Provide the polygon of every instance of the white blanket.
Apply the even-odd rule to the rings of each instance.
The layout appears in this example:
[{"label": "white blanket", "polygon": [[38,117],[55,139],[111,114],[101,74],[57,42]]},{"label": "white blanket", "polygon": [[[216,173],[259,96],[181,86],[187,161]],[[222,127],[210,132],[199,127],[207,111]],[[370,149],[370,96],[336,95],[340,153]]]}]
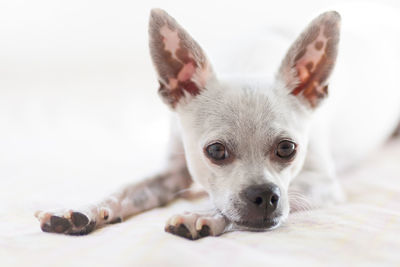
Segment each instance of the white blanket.
[{"label": "white blanket", "polygon": [[[195,241],[191,241],[163,232],[164,223],[169,216],[187,209],[195,208],[199,203],[182,200],[177,201],[165,208],[159,208],[131,218],[122,223],[100,229],[89,235],[80,237],[43,233],[39,230],[39,224],[32,215],[38,203],[27,209],[31,197],[38,188],[32,187],[25,189],[24,195],[10,193],[9,198],[2,197],[2,208],[0,218],[0,252],[1,266],[234,266],[308,266],[312,265],[329,266],[370,266],[400,266],[400,139],[389,143],[356,169],[350,171],[341,177],[348,196],[348,202],[342,205],[318,210],[300,212],[292,215],[284,226],[276,230],[268,232],[232,232],[216,238],[210,237]],[[58,198],[50,193],[55,189],[47,188],[48,194],[41,201]],[[43,186],[38,180],[37,187]]]}]

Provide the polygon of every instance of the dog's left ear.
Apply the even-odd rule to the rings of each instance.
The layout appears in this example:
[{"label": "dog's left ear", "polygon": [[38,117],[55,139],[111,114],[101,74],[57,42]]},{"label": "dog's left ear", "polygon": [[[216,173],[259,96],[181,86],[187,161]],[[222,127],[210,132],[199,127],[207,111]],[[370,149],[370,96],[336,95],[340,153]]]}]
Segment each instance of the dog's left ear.
[{"label": "dog's left ear", "polygon": [[330,11],[322,14],[312,21],[306,29],[301,34],[289,49],[282,63],[276,78],[286,86],[292,95],[299,97],[313,108],[317,107],[320,102],[328,95],[328,78],[333,70],[337,55],[338,46],[340,35],[340,14],[334,11]]},{"label": "dog's left ear", "polygon": [[215,78],[212,68],[204,52],[194,39],[169,15],[163,10],[154,8],[151,12],[149,24],[149,43],[151,56],[155,67],[158,73],[158,77],[160,85],[159,92],[163,100],[173,108],[179,103],[184,102],[194,96],[198,95],[210,79]]}]

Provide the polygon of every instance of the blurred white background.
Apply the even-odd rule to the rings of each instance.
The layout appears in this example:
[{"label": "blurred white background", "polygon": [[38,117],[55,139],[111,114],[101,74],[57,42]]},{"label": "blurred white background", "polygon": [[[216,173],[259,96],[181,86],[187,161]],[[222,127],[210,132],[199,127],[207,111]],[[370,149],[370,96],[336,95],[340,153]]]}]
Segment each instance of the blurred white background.
[{"label": "blurred white background", "polygon": [[[286,25],[298,32],[320,11],[328,9],[339,1],[174,1],[147,1],[127,0],[107,1],[71,0],[67,1],[55,0],[0,0],[0,216],[25,213],[30,216],[34,209],[62,206],[90,201],[123,183],[138,179],[160,167],[168,135],[168,110],[157,96],[157,83],[148,53],[147,42],[147,25],[150,8],[160,7],[168,11],[195,37],[213,59],[213,47],[218,41],[216,37],[227,30],[250,31],[256,26]],[[380,1],[399,8],[399,2],[395,0]],[[8,209],[10,199],[13,199],[13,210]],[[222,47],[232,44],[217,44]]]}]

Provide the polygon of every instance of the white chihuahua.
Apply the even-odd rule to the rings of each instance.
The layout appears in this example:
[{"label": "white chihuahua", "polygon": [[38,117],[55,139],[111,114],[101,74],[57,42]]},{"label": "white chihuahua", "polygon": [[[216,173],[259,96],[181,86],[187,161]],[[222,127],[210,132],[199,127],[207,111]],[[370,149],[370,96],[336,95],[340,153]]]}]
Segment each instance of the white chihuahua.
[{"label": "white chihuahua", "polygon": [[[36,213],[43,231],[76,235],[86,234],[103,225],[118,222],[131,215],[164,205],[176,198],[182,190],[189,188],[193,180],[200,184],[209,195],[214,208],[206,212],[196,212],[173,216],[167,223],[165,231],[191,239],[219,235],[227,231],[238,230],[264,230],[276,228],[286,220],[290,211],[296,210],[296,202],[290,202],[291,196],[298,195],[307,200],[312,207],[319,207],[344,201],[344,195],[335,175],[334,163],[353,163],[390,136],[399,121],[400,109],[400,89],[394,78],[380,69],[400,67],[395,59],[397,50],[377,48],[376,54],[387,59],[379,67],[375,61],[359,61],[374,56],[375,51],[366,51],[369,44],[343,39],[339,48],[341,16],[335,11],[323,13],[311,22],[290,47],[279,68],[274,80],[224,80],[217,77],[203,50],[181,26],[163,10],[155,9],[151,12],[149,28],[151,57],[158,74],[160,97],[169,105],[176,115],[173,125],[168,169],[156,176],[137,184],[132,184],[94,205],[78,210],[65,210]],[[334,109],[319,107],[330,91],[341,87],[341,92],[334,97]],[[328,84],[338,54],[343,52],[347,57],[343,64],[338,61],[337,71]],[[376,110],[377,103],[385,104]],[[356,55],[353,60],[349,55]]]}]

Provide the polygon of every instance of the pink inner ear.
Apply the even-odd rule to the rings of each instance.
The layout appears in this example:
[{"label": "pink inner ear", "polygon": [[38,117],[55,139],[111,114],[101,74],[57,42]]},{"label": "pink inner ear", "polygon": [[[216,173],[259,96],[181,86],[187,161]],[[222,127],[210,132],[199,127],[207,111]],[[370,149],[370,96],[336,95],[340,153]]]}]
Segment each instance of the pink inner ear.
[{"label": "pink inner ear", "polygon": [[179,83],[180,82],[184,82],[189,80],[192,78],[196,71],[195,67],[192,62],[188,62],[190,63],[185,64],[179,72],[177,76],[177,78],[172,78],[174,77],[169,78],[169,84],[168,84],[171,89],[175,89],[178,87]]},{"label": "pink inner ear", "polygon": [[309,79],[311,74],[315,72],[318,65],[325,53],[325,46],[328,40],[327,38],[320,33],[316,40],[315,40],[307,46],[305,55],[296,63],[296,67],[298,72],[299,78],[301,83],[305,82]]},{"label": "pink inner ear", "polygon": [[186,64],[185,63],[178,75],[178,81],[184,81],[188,80],[192,78],[196,70],[195,67],[192,62],[190,62]]},{"label": "pink inner ear", "polygon": [[164,50],[170,54],[171,58],[167,64],[171,64],[175,68],[173,72],[173,76],[169,75],[168,80],[168,86],[171,91],[178,90],[182,88],[186,90],[192,94],[197,94],[195,87],[195,84],[191,81],[196,73],[197,69],[197,65],[193,57],[193,56],[187,48],[182,46],[182,41],[179,36],[178,30],[171,30],[166,24],[160,28],[160,33],[163,38]]},{"label": "pink inner ear", "polygon": [[164,47],[165,50],[169,52],[173,55],[175,56],[175,54],[177,50],[180,46],[179,44],[180,40],[178,36],[178,32],[169,29],[168,26],[164,25],[164,26],[160,28],[160,33],[163,37]]},{"label": "pink inner ear", "polygon": [[317,37],[305,47],[305,50],[300,54],[302,54],[295,64],[295,67],[297,71],[299,82],[298,86],[292,91],[293,96],[301,93],[310,103],[312,107],[315,107],[322,98],[327,95],[327,87],[324,83],[327,77],[323,77],[332,66],[332,64],[329,59],[331,56],[327,50],[329,39],[330,38],[324,35],[324,26],[319,27],[319,33]]},{"label": "pink inner ear", "polygon": [[177,105],[183,97],[190,95],[194,96],[200,93],[200,90],[203,89],[212,74],[211,67],[205,55],[200,47],[189,35],[186,31],[177,24],[175,20],[166,13],[161,11],[153,11],[150,22],[150,50],[154,64],[158,72],[160,85],[159,92],[165,101],[173,107]]}]

